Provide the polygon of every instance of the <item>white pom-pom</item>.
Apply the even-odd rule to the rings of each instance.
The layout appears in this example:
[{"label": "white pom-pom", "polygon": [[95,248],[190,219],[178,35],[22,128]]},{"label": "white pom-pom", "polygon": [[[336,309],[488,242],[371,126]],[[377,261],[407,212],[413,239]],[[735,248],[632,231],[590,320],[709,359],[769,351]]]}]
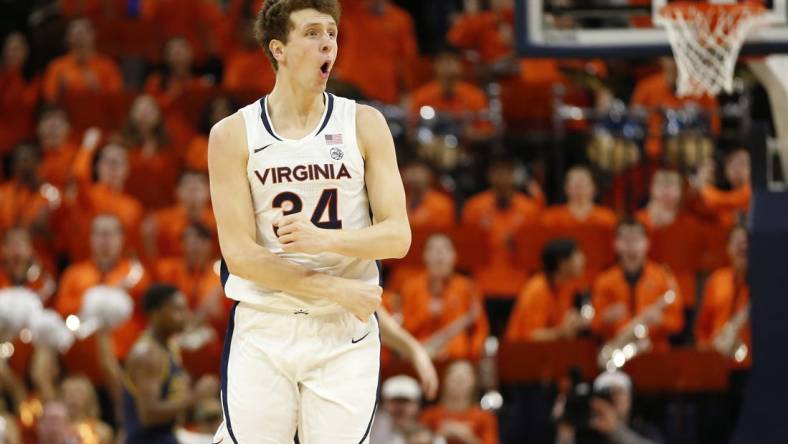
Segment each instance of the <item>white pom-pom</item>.
[{"label": "white pom-pom", "polygon": [[8,341],[12,341],[23,328],[29,328],[31,319],[42,311],[42,305],[38,295],[26,288],[22,287],[14,287],[0,290],[0,340]]},{"label": "white pom-pom", "polygon": [[46,309],[33,318],[31,329],[33,342],[37,345],[45,345],[56,349],[62,353],[67,352],[73,344],[75,338],[73,332],[67,328],[65,323],[59,314],[52,310]]},{"label": "white pom-pom", "polygon": [[103,286],[96,286],[87,290],[84,295],[81,311],[79,315],[79,324],[76,331],[78,337],[83,338],[90,335],[99,329],[114,329],[129,319],[133,311],[133,301],[127,293],[115,287]]}]

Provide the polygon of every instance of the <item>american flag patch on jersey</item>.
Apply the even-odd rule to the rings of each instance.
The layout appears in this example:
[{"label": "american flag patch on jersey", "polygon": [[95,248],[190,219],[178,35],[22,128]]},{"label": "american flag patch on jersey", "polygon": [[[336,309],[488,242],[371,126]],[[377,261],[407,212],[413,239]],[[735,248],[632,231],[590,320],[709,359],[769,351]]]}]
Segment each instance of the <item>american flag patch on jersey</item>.
[{"label": "american flag patch on jersey", "polygon": [[326,143],[330,145],[342,144],[343,143],[343,139],[342,134],[326,134],[325,137]]}]

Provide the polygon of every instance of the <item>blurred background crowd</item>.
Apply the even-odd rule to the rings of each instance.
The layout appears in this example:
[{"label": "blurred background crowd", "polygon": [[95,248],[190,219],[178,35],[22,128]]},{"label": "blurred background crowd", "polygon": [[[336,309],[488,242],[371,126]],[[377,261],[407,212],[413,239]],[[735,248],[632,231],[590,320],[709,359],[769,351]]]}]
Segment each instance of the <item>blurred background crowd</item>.
[{"label": "blurred background crowd", "polygon": [[[384,351],[380,408],[372,443],[724,442],[734,424],[741,388],[750,364],[745,217],[750,203],[750,157],[744,134],[753,115],[763,112],[764,91],[746,71],[739,74],[735,93],[718,98],[675,96],[676,66],[671,58],[623,60],[522,59],[515,53],[513,0],[344,0],[339,37],[339,55],[328,90],[375,106],[385,114],[395,139],[413,234],[412,250],[403,260],[384,262],[384,305],[399,323],[424,344],[440,371],[441,389],[437,401],[424,398],[409,366],[391,351]],[[26,287],[77,332],[84,321],[86,292],[99,285],[122,289],[134,301],[127,321],[84,335],[62,351],[32,339],[30,333],[0,338],[0,443],[108,443],[121,438],[127,423],[118,394],[124,363],[137,337],[151,330],[159,305],[144,304],[153,283],[167,283],[182,293],[183,325],[162,327],[178,334],[183,371],[198,384],[183,383],[189,398],[176,416],[183,442],[208,442],[222,415],[212,374],[217,376],[230,301],[223,296],[217,269],[219,253],[207,179],[207,137],[212,124],[271,90],[276,75],[253,38],[252,23],[263,0],[0,0],[0,236],[0,288]],[[556,16],[554,27],[572,27],[571,19]]]}]

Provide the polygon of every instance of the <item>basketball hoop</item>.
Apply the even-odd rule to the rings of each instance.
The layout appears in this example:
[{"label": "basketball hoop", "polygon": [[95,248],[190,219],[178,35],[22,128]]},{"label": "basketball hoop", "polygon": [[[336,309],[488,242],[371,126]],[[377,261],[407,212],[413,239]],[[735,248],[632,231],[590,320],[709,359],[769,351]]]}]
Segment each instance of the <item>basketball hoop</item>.
[{"label": "basketball hoop", "polygon": [[727,3],[721,4],[702,2],[690,2],[682,1],[671,3],[661,8],[656,17],[657,24],[665,26],[678,68],[677,89],[678,96],[698,95],[709,94],[715,97],[722,89],[731,94],[733,88],[733,76],[737,58],[746,37],[754,28],[767,22],[766,9],[760,3]]}]

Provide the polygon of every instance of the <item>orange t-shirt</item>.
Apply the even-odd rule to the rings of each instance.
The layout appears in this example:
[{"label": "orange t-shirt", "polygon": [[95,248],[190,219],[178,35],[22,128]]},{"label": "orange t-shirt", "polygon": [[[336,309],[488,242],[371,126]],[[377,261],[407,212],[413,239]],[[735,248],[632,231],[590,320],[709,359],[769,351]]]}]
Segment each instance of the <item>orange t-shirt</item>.
[{"label": "orange t-shirt", "polygon": [[137,200],[147,209],[158,209],[170,204],[174,201],[174,195],[180,169],[180,162],[176,154],[170,146],[164,146],[152,154],[145,153],[141,148],[129,148],[129,175],[125,185],[125,192]]},{"label": "orange t-shirt", "polygon": [[61,146],[44,150],[43,157],[38,170],[40,176],[42,180],[60,188],[65,187],[73,174],[73,165],[77,154],[80,148],[78,144],[67,140]]},{"label": "orange t-shirt", "polygon": [[25,79],[23,74],[18,70],[5,70],[0,72],[0,157],[10,152],[14,145],[33,136],[35,126],[34,115],[40,94],[41,84],[40,77],[35,77],[29,81]]},{"label": "orange t-shirt", "polygon": [[479,53],[481,62],[493,62],[513,52],[513,44],[514,14],[513,10],[508,10],[498,14],[491,11],[470,15],[463,15],[456,20],[450,29],[446,37],[448,42],[457,47],[468,50],[473,50]]},{"label": "orange t-shirt", "polygon": [[184,231],[189,224],[193,222],[199,222],[215,232],[216,228],[216,224],[213,212],[210,207],[205,207],[198,221],[191,221],[188,216],[185,209],[177,204],[157,211],[151,216],[155,219],[156,229],[156,239],[157,253],[159,257],[179,256],[182,255],[182,236]]},{"label": "orange t-shirt", "polygon": [[[442,232],[447,233],[455,226],[456,212],[454,201],[444,193],[436,190],[427,190],[420,200],[416,202],[406,193],[407,208],[410,225],[415,238],[428,233]],[[397,261],[386,262],[385,265],[391,269],[386,281],[389,289],[398,291],[406,280],[418,274],[424,270],[423,262],[421,258],[423,244],[417,247],[415,241],[409,254],[418,256],[416,263]]]},{"label": "orange t-shirt", "polygon": [[649,113],[649,137],[646,143],[647,154],[652,158],[658,158],[662,149],[661,142],[663,120],[659,108],[678,109],[690,103],[695,103],[709,113],[711,127],[714,133],[718,134],[721,127],[720,118],[717,114],[719,106],[715,98],[708,95],[678,98],[667,82],[663,72],[659,72],[643,79],[638,82],[631,98],[631,105],[645,107]]},{"label": "orange t-shirt", "polygon": [[0,233],[14,226],[29,227],[42,214],[50,210],[49,203],[40,191],[40,189],[32,189],[19,183],[15,179],[0,185]]},{"label": "orange t-shirt", "polygon": [[529,279],[518,297],[515,307],[509,319],[505,337],[509,341],[531,341],[534,331],[546,328],[554,328],[561,324],[566,313],[574,307],[576,295],[583,289],[583,284],[579,281],[563,283],[554,288],[550,285],[544,273],[539,273]]},{"label": "orange t-shirt", "polygon": [[183,365],[188,369],[191,376],[195,378],[206,374],[217,374],[222,354],[225,328],[233,301],[224,295],[219,277],[214,273],[212,262],[200,269],[190,269],[183,258],[175,257],[158,260],[154,268],[157,281],[174,285],[185,295],[190,308],[195,311],[205,304],[210,303],[209,299],[214,297],[218,298],[215,308],[209,312],[208,319],[215,335],[213,339],[198,349],[194,350],[181,350]]},{"label": "orange t-shirt", "polygon": [[597,274],[614,263],[615,255],[613,249],[613,239],[617,219],[613,211],[607,208],[595,205],[589,214],[583,220],[579,219],[572,213],[567,205],[555,205],[547,208],[542,215],[542,224],[545,230],[546,239],[561,237],[571,238],[575,240],[586,257],[586,279],[590,283]]},{"label": "orange t-shirt", "polygon": [[737,215],[745,215],[749,210],[752,193],[751,185],[745,185],[741,187],[730,191],[721,190],[712,186],[707,186],[702,189],[700,194],[704,207],[715,214],[723,224],[728,227],[732,227],[736,221]]},{"label": "orange t-shirt", "polygon": [[222,85],[225,90],[236,93],[241,92],[253,93],[259,96],[266,94],[272,90],[275,82],[275,73],[271,64],[259,47],[251,49],[240,50],[230,53],[225,59],[225,69],[222,81]]},{"label": "orange t-shirt", "polygon": [[[410,98],[410,111],[412,119],[418,117],[422,106],[430,106],[439,112],[450,114],[459,119],[463,118],[468,114],[481,112],[487,109],[488,105],[486,96],[480,88],[470,83],[459,81],[451,95],[446,95],[437,81],[433,81],[420,87],[413,92]],[[470,120],[479,130],[492,131],[489,121],[482,120],[479,115],[471,115]]]},{"label": "orange t-shirt", "polygon": [[418,48],[416,41],[413,21],[408,13],[391,3],[386,3],[382,14],[378,15],[374,14],[364,7],[349,8],[345,10],[339,35],[342,39],[340,55],[337,62],[336,71],[338,77],[355,85],[369,98],[387,103],[396,103],[399,99],[400,92],[409,86],[409,73],[410,65],[417,55]]},{"label": "orange t-shirt", "polygon": [[93,91],[120,92],[123,87],[123,81],[121,73],[115,62],[109,58],[101,55],[94,55],[82,64],[74,55],[68,54],[55,59],[48,65],[44,77],[44,98],[49,102],[57,101],[64,91],[79,92]]},{"label": "orange t-shirt", "polygon": [[[79,314],[82,306],[84,294],[90,288],[97,285],[118,285],[125,279],[131,268],[131,261],[122,258],[113,269],[106,273],[102,273],[92,261],[84,261],[69,266],[64,272],[61,278],[60,287],[54,301],[54,308],[64,319],[70,314]],[[135,308],[132,318],[112,332],[112,338],[116,354],[122,360],[130,350],[140,333],[144,330],[145,322],[140,303],[141,298],[150,283],[150,278],[147,271],[138,283],[127,292],[134,301]],[[101,384],[104,380],[103,373],[97,355],[97,345],[93,336],[81,341],[77,341],[71,349],[63,356],[63,362],[68,371],[83,373],[95,384]]]},{"label": "orange t-shirt", "polygon": [[541,210],[536,201],[521,193],[517,193],[512,197],[510,205],[504,209],[498,208],[494,192],[490,190],[477,194],[466,201],[462,217],[463,224],[475,227],[487,233],[488,239],[489,258],[488,263],[475,271],[475,278],[484,296],[497,296],[514,297],[522,288],[527,277],[525,272],[515,265],[515,235],[518,229],[527,223],[539,220]]},{"label": "orange t-shirt", "polygon": [[551,58],[525,58],[520,61],[520,77],[525,83],[546,85],[558,83],[570,83],[566,76],[560,69],[570,69],[580,71],[591,71],[600,77],[607,77],[607,68],[604,62],[598,59],[586,60],[572,59],[562,60]]},{"label": "orange t-shirt", "polygon": [[137,250],[139,243],[139,230],[143,214],[143,207],[136,199],[122,192],[117,192],[102,184],[93,184],[79,192],[85,196],[77,200],[87,203],[70,207],[72,217],[76,217],[75,225],[71,225],[71,239],[80,245],[72,244],[72,253],[76,253],[71,259],[84,258],[88,256],[86,241],[89,237],[90,225],[93,218],[100,214],[109,213],[118,217],[124,229],[127,247]]},{"label": "orange t-shirt", "polygon": [[749,210],[752,192],[750,185],[745,185],[740,188],[728,191],[711,186],[704,187],[700,192],[698,214],[709,222],[706,227],[706,238],[707,248],[703,259],[704,269],[714,269],[729,266],[729,258],[727,252],[727,244],[729,233],[739,218],[744,218]]},{"label": "orange t-shirt", "polygon": [[175,81],[171,81],[165,85],[163,81],[163,76],[159,73],[153,73],[148,76],[145,82],[144,88],[144,92],[150,95],[156,99],[162,109],[168,110],[173,103],[181,96],[189,93],[195,90],[210,88],[212,86],[210,82],[196,76],[192,76],[186,79],[182,79]]},{"label": "orange t-shirt", "polygon": [[671,224],[657,227],[652,223],[651,216],[646,208],[637,212],[635,216],[637,220],[645,226],[649,239],[649,258],[659,264],[667,265],[676,278],[685,306],[694,307],[696,302],[697,282],[697,276],[702,268],[702,259],[704,252],[707,248],[705,231],[708,227],[690,214],[683,212],[679,213]]},{"label": "orange t-shirt", "polygon": [[[634,288],[630,287],[623,270],[618,264],[598,276],[594,284],[592,296],[592,303],[595,309],[596,315],[591,324],[592,330],[605,340],[610,340],[635,316],[640,315],[674,286],[671,282],[674,278],[662,267],[649,261],[644,266],[641,274]],[[683,304],[680,292],[676,287],[676,300],[664,309],[661,325],[651,326],[649,332],[655,350],[665,350],[669,347],[668,338],[671,334],[678,333],[684,325]],[[604,323],[603,316],[606,309],[616,303],[624,303],[627,313],[623,319],[612,323]]]},{"label": "orange t-shirt", "polygon": [[140,245],[140,226],[143,215],[143,207],[137,200],[125,193],[115,191],[108,186],[100,183],[93,183],[91,173],[92,151],[80,149],[74,160],[74,175],[77,180],[78,188],[75,199],[65,199],[59,211],[55,229],[59,234],[62,243],[61,247],[69,252],[71,260],[85,260],[90,256],[89,247],[87,241],[90,235],[90,225],[92,220],[96,215],[105,213],[112,214],[119,218],[124,229],[126,250],[138,250]]},{"label": "orange t-shirt", "polygon": [[[706,283],[703,301],[695,327],[695,335],[697,343],[702,346],[710,346],[712,341],[725,325],[750,300],[749,287],[746,282],[737,276],[733,268],[727,267],[716,270],[709,278]],[[740,339],[751,351],[751,333],[749,321],[740,331]],[[735,365],[745,367],[751,367],[751,352],[741,364]]]},{"label": "orange t-shirt", "polygon": [[184,157],[184,166],[188,169],[205,172],[208,172],[208,139],[204,134],[199,134],[192,138],[189,144]]},{"label": "orange t-shirt", "polygon": [[482,301],[472,280],[458,274],[452,275],[446,283],[442,293],[439,297],[434,297],[429,288],[429,280],[425,272],[404,282],[401,294],[402,310],[405,329],[422,341],[427,339],[436,332],[467,313],[474,304],[479,304],[481,310],[475,322],[467,329],[450,340],[438,356],[443,359],[470,359],[475,360],[481,358],[483,343],[489,332],[486,316],[481,308]]},{"label": "orange t-shirt", "polygon": [[455,224],[455,205],[452,199],[445,194],[434,190],[428,190],[419,202],[408,202],[408,215],[410,224],[413,229],[440,231],[449,231]]},{"label": "orange t-shirt", "polygon": [[[440,405],[427,408],[423,411],[420,418],[422,422],[432,430],[437,432],[441,427],[444,422],[451,421],[463,423],[467,425],[473,432],[476,437],[480,439],[483,444],[496,444],[499,442],[497,418],[491,413],[474,406],[464,411],[452,411]],[[459,444],[454,441],[448,441],[448,444]]]}]

